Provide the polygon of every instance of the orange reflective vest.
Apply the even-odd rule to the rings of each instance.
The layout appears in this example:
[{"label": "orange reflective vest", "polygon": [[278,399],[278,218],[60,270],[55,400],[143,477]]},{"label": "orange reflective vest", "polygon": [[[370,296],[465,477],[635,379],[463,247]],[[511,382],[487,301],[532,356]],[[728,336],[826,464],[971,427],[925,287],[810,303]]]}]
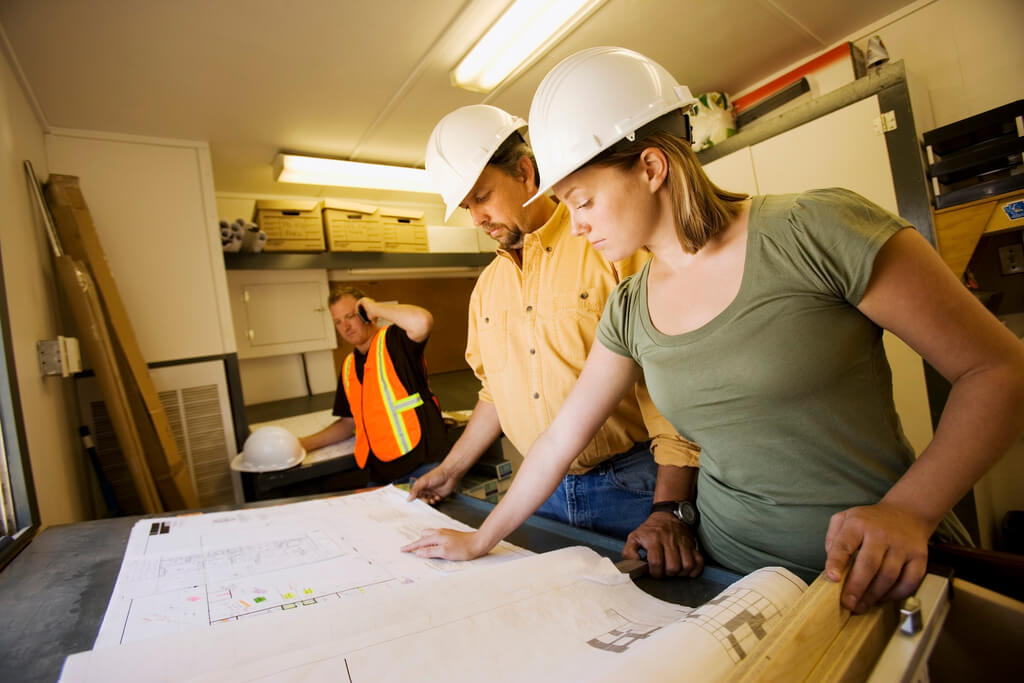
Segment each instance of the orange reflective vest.
[{"label": "orange reflective vest", "polygon": [[343,385],[355,421],[356,437],[355,455],[358,466],[364,469],[370,450],[382,461],[393,461],[412,451],[420,443],[421,427],[415,409],[424,403],[419,393],[410,394],[398,377],[385,343],[388,326],[379,330],[374,336],[369,347],[363,373],[363,383],[358,380],[355,365],[354,351],[346,357],[343,367]]}]

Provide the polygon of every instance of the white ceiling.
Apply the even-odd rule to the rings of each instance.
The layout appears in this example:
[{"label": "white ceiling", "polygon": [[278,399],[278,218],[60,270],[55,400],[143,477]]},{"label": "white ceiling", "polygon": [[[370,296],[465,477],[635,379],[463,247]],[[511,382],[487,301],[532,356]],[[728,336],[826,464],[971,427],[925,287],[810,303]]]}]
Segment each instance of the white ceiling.
[{"label": "white ceiling", "polygon": [[455,88],[448,81],[448,72],[510,0],[85,0],[1,0],[0,23],[48,126],[209,141],[218,192],[317,194],[314,187],[276,184],[270,166],[275,152],[286,151],[422,167],[423,148],[436,120],[458,106],[486,101],[526,118],[532,93],[545,73],[564,57],[593,45],[619,45],[638,50],[657,60],[695,93],[714,90],[736,93],[908,4],[908,0],[610,0],[531,68],[487,97]]}]

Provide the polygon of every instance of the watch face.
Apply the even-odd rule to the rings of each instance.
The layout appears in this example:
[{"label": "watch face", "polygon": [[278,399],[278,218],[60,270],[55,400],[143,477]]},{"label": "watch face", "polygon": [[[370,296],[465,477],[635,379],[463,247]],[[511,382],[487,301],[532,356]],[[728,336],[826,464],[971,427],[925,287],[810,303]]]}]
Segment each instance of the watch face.
[{"label": "watch face", "polygon": [[678,504],[676,515],[681,521],[688,525],[696,525],[698,517],[698,513],[696,508],[690,501],[683,501]]}]

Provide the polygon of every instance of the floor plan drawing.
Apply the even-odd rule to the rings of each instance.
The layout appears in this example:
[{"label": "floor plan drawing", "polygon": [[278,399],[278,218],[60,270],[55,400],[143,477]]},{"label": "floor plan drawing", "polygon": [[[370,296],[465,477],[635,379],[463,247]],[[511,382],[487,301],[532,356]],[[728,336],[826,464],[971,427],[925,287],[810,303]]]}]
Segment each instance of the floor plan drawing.
[{"label": "floor plan drawing", "polygon": [[427,562],[398,550],[428,527],[468,528],[421,502],[405,502],[406,494],[390,486],[372,492],[262,508],[140,521],[132,530],[117,582],[94,647],[114,646],[189,629],[209,627],[244,618],[271,615],[364,595],[529,554],[506,543],[497,552],[470,563]]}]

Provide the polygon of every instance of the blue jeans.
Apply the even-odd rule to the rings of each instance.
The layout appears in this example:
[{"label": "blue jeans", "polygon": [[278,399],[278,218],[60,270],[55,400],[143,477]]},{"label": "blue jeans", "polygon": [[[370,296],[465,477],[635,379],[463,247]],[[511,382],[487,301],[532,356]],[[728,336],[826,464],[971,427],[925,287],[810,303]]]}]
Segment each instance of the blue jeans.
[{"label": "blue jeans", "polygon": [[650,442],[642,442],[634,445],[630,450],[615,456],[582,475],[566,475],[552,495],[537,511],[538,515],[614,537],[623,539],[648,518],[652,503],[658,467],[650,450]]}]

